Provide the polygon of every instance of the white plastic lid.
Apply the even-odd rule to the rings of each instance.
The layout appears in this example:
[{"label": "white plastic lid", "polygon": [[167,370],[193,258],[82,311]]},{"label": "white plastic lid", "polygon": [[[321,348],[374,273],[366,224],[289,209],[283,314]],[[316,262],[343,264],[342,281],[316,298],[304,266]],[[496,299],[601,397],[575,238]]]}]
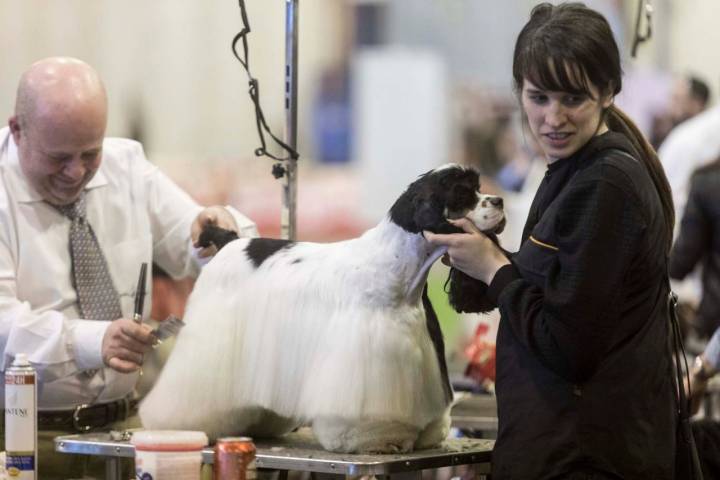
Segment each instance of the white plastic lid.
[{"label": "white plastic lid", "polygon": [[30,362],[28,361],[28,357],[26,353],[17,353],[12,364],[14,366],[30,366]]},{"label": "white plastic lid", "polygon": [[133,432],[130,442],[139,450],[152,451],[183,451],[200,450],[208,444],[208,437],[204,432],[198,431],[158,430],[140,430]]}]

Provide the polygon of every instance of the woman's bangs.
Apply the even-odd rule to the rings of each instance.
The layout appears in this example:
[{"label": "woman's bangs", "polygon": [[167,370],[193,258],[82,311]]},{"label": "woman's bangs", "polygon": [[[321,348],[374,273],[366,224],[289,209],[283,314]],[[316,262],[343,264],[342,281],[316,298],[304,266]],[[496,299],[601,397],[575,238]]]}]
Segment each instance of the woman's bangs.
[{"label": "woman's bangs", "polygon": [[526,59],[525,78],[542,90],[549,91],[567,92],[576,95],[586,95],[592,98],[587,76],[581,66],[572,60],[556,55],[550,55],[544,47],[528,53]]}]

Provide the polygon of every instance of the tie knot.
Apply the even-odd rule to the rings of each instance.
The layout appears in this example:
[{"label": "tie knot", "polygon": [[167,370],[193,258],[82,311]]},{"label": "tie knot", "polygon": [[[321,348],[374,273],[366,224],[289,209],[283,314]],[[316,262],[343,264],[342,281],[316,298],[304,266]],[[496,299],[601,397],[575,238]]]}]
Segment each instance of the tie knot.
[{"label": "tie knot", "polygon": [[73,203],[66,205],[59,206],[55,205],[56,209],[72,220],[78,218],[82,219],[85,218],[85,196],[83,192],[79,198]]}]

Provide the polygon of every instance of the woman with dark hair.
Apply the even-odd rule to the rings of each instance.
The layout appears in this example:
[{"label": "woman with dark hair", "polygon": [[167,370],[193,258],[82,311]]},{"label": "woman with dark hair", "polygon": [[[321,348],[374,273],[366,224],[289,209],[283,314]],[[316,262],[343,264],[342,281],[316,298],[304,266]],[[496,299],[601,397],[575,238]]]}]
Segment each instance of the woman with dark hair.
[{"label": "woman with dark hair", "polygon": [[447,245],[449,261],[455,267],[489,285],[488,295],[497,303],[501,314],[497,343],[497,393],[499,432],[493,455],[493,479],[673,479],[676,417],[668,325],[666,269],[674,222],[670,189],[656,154],[631,120],[612,104],[621,87],[620,53],[604,16],[576,2],[556,6],[546,3],[536,6],[516,42],[513,67],[514,84],[530,130],[547,158],[548,170],[534,198],[523,233],[522,246],[510,263],[499,249],[466,218],[454,222],[467,233],[427,236],[433,243]]}]

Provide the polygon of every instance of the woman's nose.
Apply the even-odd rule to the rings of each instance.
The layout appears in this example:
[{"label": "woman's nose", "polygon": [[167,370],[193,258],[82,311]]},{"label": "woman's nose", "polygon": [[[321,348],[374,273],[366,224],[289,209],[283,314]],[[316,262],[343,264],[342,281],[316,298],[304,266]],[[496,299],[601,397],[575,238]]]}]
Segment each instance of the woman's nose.
[{"label": "woman's nose", "polygon": [[567,120],[567,116],[564,107],[559,103],[554,103],[548,106],[545,117],[546,124],[552,127],[559,127],[563,125]]}]

